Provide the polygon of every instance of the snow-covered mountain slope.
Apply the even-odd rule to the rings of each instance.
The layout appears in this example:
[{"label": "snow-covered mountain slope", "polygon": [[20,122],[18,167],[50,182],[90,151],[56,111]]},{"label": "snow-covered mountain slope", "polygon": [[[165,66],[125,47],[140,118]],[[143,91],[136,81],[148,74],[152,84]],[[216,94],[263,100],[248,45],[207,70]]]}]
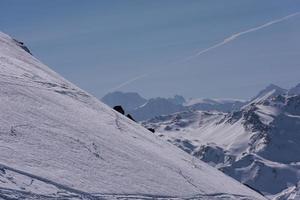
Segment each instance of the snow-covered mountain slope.
[{"label": "snow-covered mountain slope", "polygon": [[142,127],[111,109],[87,93],[66,80],[33,57],[18,45],[15,40],[0,32],[0,178],[0,198],[7,199],[151,199],[155,198],[168,199],[264,199],[260,195],[220,172],[157,137]]},{"label": "snow-covered mountain slope", "polygon": [[180,112],[169,116],[161,116],[143,123],[147,127],[152,127],[156,128],[156,134],[179,147],[194,156],[216,167],[222,171],[243,183],[273,198],[282,199],[298,199],[293,197],[299,187],[300,173],[300,95],[285,95],[286,91],[270,89],[269,92],[261,93],[248,104],[238,111],[228,114],[197,111]]}]

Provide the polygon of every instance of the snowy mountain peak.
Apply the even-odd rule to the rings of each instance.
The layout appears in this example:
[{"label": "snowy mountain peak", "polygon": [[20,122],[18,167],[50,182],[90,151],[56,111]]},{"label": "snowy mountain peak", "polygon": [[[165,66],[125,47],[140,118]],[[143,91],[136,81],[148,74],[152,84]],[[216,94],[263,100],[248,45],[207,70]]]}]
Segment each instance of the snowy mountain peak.
[{"label": "snowy mountain peak", "polygon": [[280,87],[276,85],[272,84],[271,84],[264,89],[258,93],[258,95],[254,97],[251,101],[252,103],[255,102],[263,101],[263,100],[274,97],[278,95],[286,94],[287,92],[287,90]]}]

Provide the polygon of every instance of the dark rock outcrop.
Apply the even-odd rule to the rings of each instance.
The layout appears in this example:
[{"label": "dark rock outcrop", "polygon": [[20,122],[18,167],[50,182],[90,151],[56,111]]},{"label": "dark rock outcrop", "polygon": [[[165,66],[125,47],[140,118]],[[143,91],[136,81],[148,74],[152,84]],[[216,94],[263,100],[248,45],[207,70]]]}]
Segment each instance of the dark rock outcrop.
[{"label": "dark rock outcrop", "polygon": [[126,116],[133,121],[136,122],[136,120],[129,114],[126,115]]},{"label": "dark rock outcrop", "polygon": [[27,46],[24,46],[26,45],[22,42],[15,39],[14,38],[14,42],[20,47],[28,53],[32,55],[32,54]]},{"label": "dark rock outcrop", "polygon": [[117,105],[119,106],[114,106],[113,109],[120,113],[124,115],[125,113],[125,112],[121,105]]},{"label": "dark rock outcrop", "polygon": [[151,128],[147,128],[150,132],[155,133],[155,129]]}]

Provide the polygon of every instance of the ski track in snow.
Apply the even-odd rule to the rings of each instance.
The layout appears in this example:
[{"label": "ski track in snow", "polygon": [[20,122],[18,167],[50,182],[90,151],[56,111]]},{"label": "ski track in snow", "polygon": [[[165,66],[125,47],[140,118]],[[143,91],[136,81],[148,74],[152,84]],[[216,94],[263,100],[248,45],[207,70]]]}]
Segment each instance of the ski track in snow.
[{"label": "ski track in snow", "polygon": [[[230,199],[234,198],[238,200],[251,200],[250,197],[240,195],[224,193],[219,193],[203,195],[204,194],[194,195],[189,197],[167,196],[161,195],[139,194],[120,194],[114,193],[110,194],[106,193],[103,194],[99,193],[89,193],[76,189],[72,188],[50,180],[42,177],[13,168],[2,164],[0,164],[0,170],[5,173],[7,171],[11,171],[25,176],[31,178],[31,182],[28,186],[29,186],[36,180],[43,182],[47,184],[55,186],[59,191],[53,195],[47,195],[37,194],[30,192],[19,190],[0,187],[0,198],[7,200],[31,199],[38,200],[42,199],[45,200],[57,200],[70,199],[74,200],[79,199],[85,200],[120,199],[139,199],[143,200],[156,199],[167,200],[165,199],[175,200],[184,199],[188,200],[199,199],[209,200],[220,199]],[[195,187],[198,188],[197,185],[193,184],[191,180],[183,174],[181,170],[177,172],[181,176],[188,182]]]}]

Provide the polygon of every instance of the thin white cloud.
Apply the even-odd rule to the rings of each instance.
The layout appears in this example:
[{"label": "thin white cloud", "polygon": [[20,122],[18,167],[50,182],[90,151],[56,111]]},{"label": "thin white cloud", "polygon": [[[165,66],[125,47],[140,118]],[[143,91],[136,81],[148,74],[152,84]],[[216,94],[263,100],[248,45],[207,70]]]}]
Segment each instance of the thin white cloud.
[{"label": "thin white cloud", "polygon": [[[200,51],[193,55],[186,57],[183,59],[177,61],[171,62],[167,64],[168,66],[177,64],[187,62],[204,54],[217,48],[227,44],[237,39],[242,36],[250,33],[255,32],[273,25],[287,20],[298,15],[300,15],[300,11],[295,13],[291,14],[281,18],[274,20],[271,21],[259,26],[251,28],[247,30],[240,32],[234,34],[224,39],[223,41],[216,44],[212,46]],[[130,84],[149,75],[150,74],[143,74],[129,80],[111,89],[110,91],[114,91]]]}]

